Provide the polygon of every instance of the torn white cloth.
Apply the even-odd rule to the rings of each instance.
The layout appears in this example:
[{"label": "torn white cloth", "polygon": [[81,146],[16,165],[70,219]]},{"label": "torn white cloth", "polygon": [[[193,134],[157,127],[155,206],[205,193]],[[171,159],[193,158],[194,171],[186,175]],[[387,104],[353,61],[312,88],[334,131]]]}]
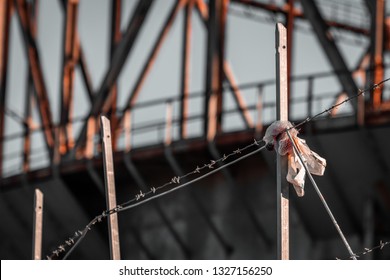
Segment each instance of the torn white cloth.
[{"label": "torn white cloth", "polygon": [[272,148],[282,156],[288,155],[288,171],[286,179],[293,185],[298,196],[300,197],[304,196],[304,187],[306,171],[294,149],[289,137],[286,132],[286,129],[291,128],[289,132],[295,144],[308,168],[309,172],[312,174],[322,176],[324,173],[326,165],[326,160],[310,149],[304,140],[297,137],[298,132],[289,121],[276,121],[268,127],[263,138],[268,148]]}]

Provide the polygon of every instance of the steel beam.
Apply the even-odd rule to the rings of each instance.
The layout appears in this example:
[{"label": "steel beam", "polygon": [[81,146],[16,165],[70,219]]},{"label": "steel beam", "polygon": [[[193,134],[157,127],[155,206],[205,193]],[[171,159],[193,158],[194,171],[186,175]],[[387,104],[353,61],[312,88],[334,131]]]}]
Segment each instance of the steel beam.
[{"label": "steel beam", "polygon": [[[24,128],[23,151],[23,164],[22,168],[23,172],[27,173],[30,167],[31,141],[31,132],[33,124],[33,121],[31,113],[31,108],[34,103],[34,106],[37,102],[33,103],[34,93],[34,87],[32,75],[31,71],[29,69],[27,76],[27,80],[25,96],[24,117]],[[37,27],[38,7],[38,1],[33,2],[28,4],[29,15],[30,13],[32,35],[35,39],[37,35],[38,31]]]},{"label": "steel beam", "polygon": [[[371,16],[371,36],[370,55],[370,65],[369,78],[367,81],[370,85],[380,83],[384,78],[383,55],[384,51],[385,9],[385,0],[364,0],[370,12]],[[375,110],[379,109],[382,102],[382,87],[377,87],[372,91],[370,100],[372,108]]]},{"label": "steel beam", "polygon": [[[117,47],[121,41],[122,35],[120,27],[121,17],[121,0],[113,0],[111,7],[111,28],[110,51],[110,59],[113,59],[114,54]],[[115,82],[111,89],[110,97],[110,101],[107,107],[103,108],[103,112],[107,114],[111,121],[112,139],[112,144],[115,151],[117,142],[116,144],[117,135],[115,132],[117,125],[117,118],[116,113],[117,109],[118,87],[117,81]]]},{"label": "steel beam", "polygon": [[79,64],[81,72],[84,82],[87,92],[87,94],[88,98],[91,103],[93,102],[93,86],[92,81],[87,64],[84,52],[80,40],[78,40],[80,45],[79,48]]},{"label": "steel beam", "polygon": [[[126,102],[125,101],[126,107],[123,109],[126,110],[131,109],[134,105],[142,88],[147,76],[149,73],[154,63],[163,43],[165,40],[169,32],[178,13],[185,4],[187,0],[177,0],[176,4],[172,8],[166,20],[165,21],[157,39],[154,44],[152,50],[149,55],[140,74],[136,80],[136,83],[131,92]],[[124,120],[125,113],[118,118],[118,126],[121,126]]]},{"label": "steel beam", "polygon": [[3,143],[5,128],[5,115],[6,97],[7,85],[6,87],[7,78],[8,56],[9,44],[10,22],[12,6],[12,0],[2,0],[0,3],[0,177],[2,177],[3,167],[3,153],[4,141]]},{"label": "steel beam", "polygon": [[212,141],[218,133],[222,132],[222,105],[223,83],[224,74],[223,70],[224,60],[224,52],[225,30],[227,8],[228,0],[210,0],[208,4],[209,5],[207,27],[208,32],[206,66],[206,74],[204,114],[204,135],[208,141]]},{"label": "steel beam", "polygon": [[46,145],[51,159],[52,161],[54,142],[54,138],[52,116],[48,95],[45,83],[36,42],[33,35],[30,16],[28,10],[28,6],[26,0],[15,0],[16,7],[26,50],[26,55],[28,58],[29,64],[29,68],[32,74],[39,113]]},{"label": "steel beam", "polygon": [[[236,102],[238,107],[240,110],[241,116],[245,124],[249,128],[253,128],[253,121],[252,119],[244,98],[239,88],[238,89],[238,84],[234,76],[233,71],[228,61],[224,61],[223,66],[224,75],[231,88],[233,93],[233,97]],[[201,0],[196,0],[196,7],[202,21],[207,28],[207,24],[209,16],[209,10],[206,4]]]},{"label": "steel beam", "polygon": [[[116,81],[122,69],[128,55],[133,47],[143,23],[150,9],[153,0],[140,0],[136,8],[135,9],[131,20],[121,42],[117,47],[104,78],[98,90],[94,95],[90,110],[88,114],[87,119],[92,117],[96,118],[101,111],[105,103],[110,100],[111,92],[110,90]],[[77,149],[81,147],[85,142],[87,134],[87,123],[85,122],[78,137],[71,156],[75,156]]]},{"label": "steel beam", "polygon": [[[81,42],[79,38],[79,35],[77,29],[75,30],[76,34],[76,44],[78,44],[78,55],[79,61],[78,61],[84,82],[86,88],[89,101],[92,102],[93,100],[93,88],[92,83],[89,72],[85,56]],[[67,1],[68,0],[59,0],[66,18]]]},{"label": "steel beam", "polygon": [[190,84],[190,55],[191,47],[192,25],[191,21],[192,19],[192,13],[194,5],[194,0],[189,0],[186,5],[184,18],[183,37],[182,57],[181,84],[181,95],[180,118],[180,138],[184,140],[187,136],[187,122],[189,111],[189,100],[188,100]]},{"label": "steel beam", "polygon": [[291,82],[290,84],[291,79],[292,69],[293,51],[294,19],[295,15],[294,14],[294,6],[295,0],[286,0],[286,2],[285,6],[287,10],[286,17],[287,40],[287,97],[289,102],[288,103],[288,113],[290,113],[290,109],[291,91]]},{"label": "steel beam", "polygon": [[22,169],[25,173],[29,171],[30,167],[31,144],[31,134],[32,122],[33,122],[31,113],[31,109],[33,97],[33,83],[31,74],[30,72],[28,73],[25,100],[25,108],[24,115],[25,121],[24,128],[23,151],[23,165]]},{"label": "steel beam", "polygon": [[77,32],[77,26],[78,8],[79,0],[68,0],[66,6],[64,29],[63,65],[62,74],[61,101],[61,105],[59,137],[59,150],[60,154],[64,155],[72,148],[74,144],[72,128],[73,95],[75,79],[75,68],[79,59],[79,46]]},{"label": "steel beam", "polygon": [[386,52],[390,50],[390,35],[389,37],[390,29],[390,16],[387,16],[386,14],[385,21],[385,31],[384,44],[384,48]]},{"label": "steel beam", "polygon": [[112,0],[111,11],[111,33],[110,38],[111,36],[110,43],[110,57],[112,60],[115,54],[115,51],[120,42],[122,38],[121,29],[120,30],[121,16],[121,0],[114,0],[113,2]]},{"label": "steel beam", "polygon": [[[310,0],[301,0],[301,4],[303,8],[305,16],[310,22],[321,45],[328,59],[334,70],[338,73],[337,77],[345,92],[347,93],[349,97],[354,96],[358,93],[358,88],[355,83],[345,61],[338,48],[334,40],[327,24],[324,20],[319,10],[314,1]],[[355,99],[351,101],[355,110],[357,103]]]}]

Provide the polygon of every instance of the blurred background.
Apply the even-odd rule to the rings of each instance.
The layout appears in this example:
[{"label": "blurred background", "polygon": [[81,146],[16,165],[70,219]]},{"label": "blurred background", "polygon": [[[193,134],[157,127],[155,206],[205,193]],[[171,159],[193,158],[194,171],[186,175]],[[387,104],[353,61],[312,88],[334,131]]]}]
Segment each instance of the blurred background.
[{"label": "blurred background", "polygon": [[[55,0],[0,0],[0,259],[32,259],[34,225],[34,193],[37,188],[44,194],[42,253],[43,260],[106,208],[99,115],[104,114],[111,120],[117,203],[127,202],[138,194],[159,186],[246,146],[263,137],[265,130],[276,118],[275,24],[281,21],[287,28],[289,118],[294,124],[317,114],[367,88],[372,89],[300,128],[300,133],[312,149],[328,160],[325,176],[315,178],[355,253],[390,240],[390,149],[387,138],[390,134],[390,88],[386,82],[379,87],[372,87],[389,77],[390,23],[390,1],[380,0],[258,0]],[[275,152],[263,151],[186,188],[118,215],[121,259],[277,259],[276,161]],[[309,181],[306,181],[306,196],[298,198],[292,189],[290,196],[290,259],[323,259],[348,258],[348,253]],[[107,225],[105,221],[96,225],[68,258],[75,259],[110,259]],[[366,259],[389,259],[390,250],[386,247],[363,256]]]}]

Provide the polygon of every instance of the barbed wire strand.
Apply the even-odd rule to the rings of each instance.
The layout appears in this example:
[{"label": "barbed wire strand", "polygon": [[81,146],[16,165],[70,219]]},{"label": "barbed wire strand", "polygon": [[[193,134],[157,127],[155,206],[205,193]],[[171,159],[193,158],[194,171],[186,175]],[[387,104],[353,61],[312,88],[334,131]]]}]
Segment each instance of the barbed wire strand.
[{"label": "barbed wire strand", "polygon": [[311,117],[306,118],[305,120],[287,129],[289,130],[293,129],[297,129],[307,123],[312,121],[322,115],[326,113],[330,114],[334,109],[348,102],[357,98],[362,95],[364,96],[365,93],[376,89],[381,87],[386,82],[390,81],[390,78],[386,78],[388,79],[383,80],[378,83],[371,86],[363,90],[359,89],[359,90],[358,94],[351,96],[340,102],[319,113]]},{"label": "barbed wire strand", "polygon": [[[101,215],[96,216],[82,231],[79,230],[75,232],[74,236],[65,241],[65,244],[62,244],[55,249],[52,254],[47,256],[48,259],[52,259],[59,256],[61,253],[66,251],[66,247],[70,247],[70,249],[66,254],[63,259],[66,259],[71,253],[85,237],[85,236],[97,222],[101,222],[106,216],[133,208],[152,199],[153,199],[174,191],[204,178],[257,152],[261,151],[265,146],[262,147],[252,152],[240,157],[233,161],[217,168],[184,184],[178,186],[170,190],[156,195],[156,192],[173,184],[180,184],[180,180],[192,175],[199,173],[204,169],[213,169],[218,162],[223,162],[233,155],[240,154],[251,147],[260,145],[258,144],[263,141],[254,139],[254,142],[241,149],[238,149],[227,155],[222,155],[224,156],[217,160],[211,160],[209,164],[205,164],[201,167],[197,167],[192,171],[182,176],[175,176],[168,182],[158,187],[151,187],[147,193],[140,192],[132,199],[124,203],[119,205],[115,208],[104,211]],[[358,94],[347,98],[344,100],[313,116],[308,118],[286,130],[287,131],[293,128],[297,129],[305,124],[314,120],[325,113],[329,113],[334,109],[352,100],[357,98],[367,92],[375,89],[379,87],[390,80],[390,77],[376,84],[363,90],[359,90]],[[146,197],[154,193],[155,195],[151,197]]]},{"label": "barbed wire strand", "polygon": [[[373,252],[374,251],[380,249],[378,250],[383,250],[384,247],[388,245],[390,245],[390,241],[383,242],[382,239],[379,244],[380,245],[375,246],[371,248],[364,248],[364,251],[359,252],[354,254],[354,257],[359,258],[361,258],[360,257]],[[336,260],[343,260],[341,259],[336,257]],[[351,259],[353,257],[351,256],[347,259]]]},{"label": "barbed wire strand", "polygon": [[[224,162],[233,156],[241,154],[252,147],[260,145],[263,141],[254,139],[252,143],[243,148],[239,148],[227,155],[225,154],[220,158],[216,160],[209,161],[211,162],[200,167],[198,166],[192,171],[184,175],[172,177],[170,181],[158,187],[151,187],[149,191],[144,193],[141,191],[136,194],[134,198],[119,205],[113,209],[105,210],[102,214],[97,216],[92,220],[88,224],[83,230],[76,231],[74,235],[59,246],[52,253],[47,259],[52,259],[59,256],[62,252],[66,252],[66,247],[70,248],[63,258],[64,260],[69,256],[85,237],[86,235],[96,223],[100,222],[108,216],[112,214],[121,212],[135,207],[165,195],[201,180],[221,170],[261,151],[265,148],[265,145],[262,146],[229,162],[224,164],[218,168],[214,168],[216,164]],[[199,174],[205,169],[210,171],[187,182],[180,185],[180,181],[192,175]],[[171,185],[176,185],[176,186],[166,191],[159,193],[158,192]]]},{"label": "barbed wire strand", "polygon": [[292,144],[293,148],[298,156],[301,162],[301,163],[306,171],[307,175],[312,183],[312,184],[327,212],[334,225],[340,236],[352,259],[357,260],[357,259],[351,248],[340,227],[332,212],[327,203],[319,188],[311,174],[300,152],[290,134],[289,130],[285,130]]}]

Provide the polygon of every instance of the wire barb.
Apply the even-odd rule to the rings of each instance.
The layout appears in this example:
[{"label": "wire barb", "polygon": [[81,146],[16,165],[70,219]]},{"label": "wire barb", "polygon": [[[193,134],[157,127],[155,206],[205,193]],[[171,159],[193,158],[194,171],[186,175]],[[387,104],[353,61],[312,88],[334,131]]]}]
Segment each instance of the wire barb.
[{"label": "wire barb", "polygon": [[[359,258],[361,258],[360,257],[373,252],[376,250],[383,250],[384,247],[388,245],[390,245],[390,241],[384,242],[381,240],[379,244],[380,245],[375,246],[371,248],[364,248],[364,250],[358,253],[356,253],[355,252],[354,257]],[[334,259],[339,260],[343,260],[337,257]],[[351,259],[353,257],[351,256],[347,259]]]},{"label": "wire barb", "polygon": [[310,122],[316,119],[322,115],[326,113],[330,113],[334,109],[344,104],[345,103],[349,102],[354,99],[358,98],[359,96],[363,95],[367,92],[368,92],[372,91],[381,86],[385,83],[389,81],[390,81],[390,78],[387,78],[378,83],[371,86],[363,90],[359,89],[357,94],[349,97],[346,99],[334,105],[315,115],[311,117],[306,118],[305,120],[295,125],[288,129],[289,130],[293,129],[297,129],[305,124]]}]

